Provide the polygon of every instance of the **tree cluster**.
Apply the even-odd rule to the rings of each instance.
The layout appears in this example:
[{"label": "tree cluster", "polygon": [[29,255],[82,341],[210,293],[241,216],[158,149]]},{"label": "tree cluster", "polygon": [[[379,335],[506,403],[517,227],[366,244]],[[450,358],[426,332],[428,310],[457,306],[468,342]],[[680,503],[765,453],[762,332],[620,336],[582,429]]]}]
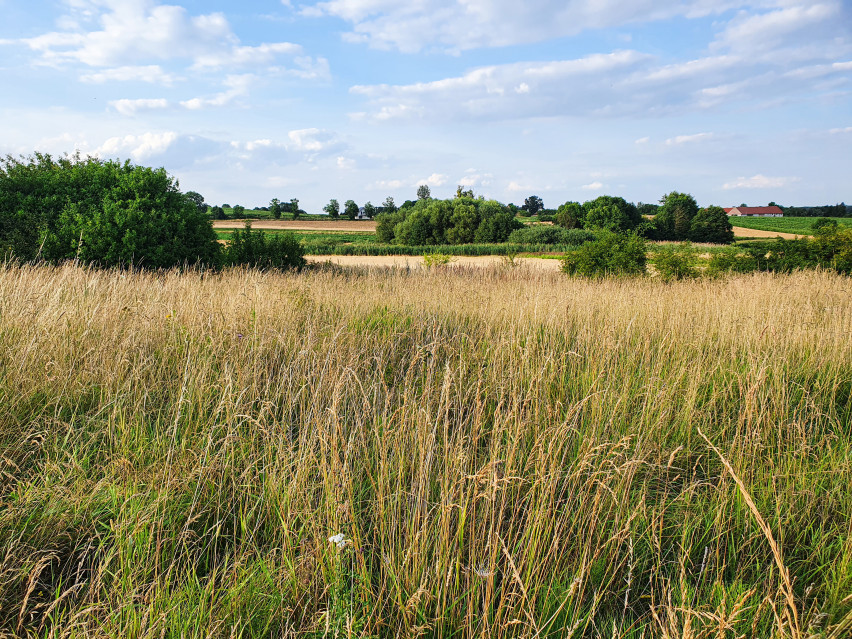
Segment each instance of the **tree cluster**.
[{"label": "tree cluster", "polygon": [[700,210],[693,196],[676,192],[672,192],[663,197],[659,206],[647,204],[634,205],[619,197],[601,196],[585,203],[567,202],[559,207],[554,218],[555,223],[566,228],[602,229],[617,232],[634,231],[647,239],[658,240],[687,241],[717,243],[730,243],[734,239],[733,228],[725,211],[716,205]]},{"label": "tree cluster", "polygon": [[403,205],[399,210],[378,214],[377,234],[379,241],[404,245],[431,245],[505,242],[513,230],[523,227],[516,219],[513,211],[496,201],[472,197],[465,191],[462,197],[445,200],[428,199],[424,198]]}]

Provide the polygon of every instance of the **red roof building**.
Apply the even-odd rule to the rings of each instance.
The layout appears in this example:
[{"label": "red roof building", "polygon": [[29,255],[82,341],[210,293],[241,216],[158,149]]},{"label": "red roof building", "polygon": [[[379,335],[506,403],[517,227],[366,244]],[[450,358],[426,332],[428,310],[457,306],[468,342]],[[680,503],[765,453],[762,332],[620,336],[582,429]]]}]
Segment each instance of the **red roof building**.
[{"label": "red roof building", "polygon": [[730,216],[746,216],[769,217],[783,217],[783,211],[777,206],[755,207],[742,207],[724,208],[725,212]]}]

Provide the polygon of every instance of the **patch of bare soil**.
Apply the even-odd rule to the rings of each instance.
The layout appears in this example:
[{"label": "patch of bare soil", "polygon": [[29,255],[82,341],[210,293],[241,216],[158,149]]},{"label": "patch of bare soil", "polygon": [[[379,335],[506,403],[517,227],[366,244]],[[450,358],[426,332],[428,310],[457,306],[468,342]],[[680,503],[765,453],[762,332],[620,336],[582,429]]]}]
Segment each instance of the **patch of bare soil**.
[{"label": "patch of bare soil", "polygon": [[753,238],[774,238],[779,237],[785,239],[798,239],[805,236],[795,234],[745,228],[735,226],[733,229],[735,237],[742,238],[748,237]]},{"label": "patch of bare soil", "polygon": [[[252,220],[252,228],[258,230],[305,230],[328,231],[343,231],[350,232],[354,231],[369,232],[376,232],[376,222],[369,220],[360,221],[350,220],[323,220],[319,221],[311,220],[307,221],[295,220]],[[245,220],[213,220],[213,229],[230,229],[243,228]]]}]

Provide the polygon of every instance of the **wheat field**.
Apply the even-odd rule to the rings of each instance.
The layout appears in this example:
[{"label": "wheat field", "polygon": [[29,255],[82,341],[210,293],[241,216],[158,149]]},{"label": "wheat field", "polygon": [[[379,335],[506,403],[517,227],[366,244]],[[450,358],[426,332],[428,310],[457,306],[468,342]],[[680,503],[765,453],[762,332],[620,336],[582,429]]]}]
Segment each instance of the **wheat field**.
[{"label": "wheat field", "polygon": [[852,280],[823,272],[750,276],[667,284],[648,278],[589,281],[523,268],[395,270],[322,268],[289,275],[254,271],[139,273],[89,270],[75,267],[5,266],[0,278],[0,637],[792,637],[850,637],[852,621]]}]

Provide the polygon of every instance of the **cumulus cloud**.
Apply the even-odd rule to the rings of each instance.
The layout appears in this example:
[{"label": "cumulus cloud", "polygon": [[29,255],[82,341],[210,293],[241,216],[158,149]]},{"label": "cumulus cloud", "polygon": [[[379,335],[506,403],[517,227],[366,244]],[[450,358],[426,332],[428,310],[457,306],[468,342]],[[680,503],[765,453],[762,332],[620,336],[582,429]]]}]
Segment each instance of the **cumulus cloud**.
[{"label": "cumulus cloud", "polygon": [[432,173],[430,176],[424,179],[420,180],[415,184],[418,186],[423,185],[427,185],[431,187],[438,187],[442,186],[447,183],[449,178],[447,175],[436,173]]},{"label": "cumulus cloud", "polygon": [[[731,21],[717,24],[717,35],[704,56],[683,60],[662,59],[636,49],[594,54],[575,59],[511,63],[475,68],[455,77],[403,85],[355,85],[350,91],[367,99],[367,109],[354,113],[353,118],[377,121],[402,120],[497,119],[562,116],[599,117],[658,117],[711,109],[725,109],[738,102],[749,102],[762,109],[785,101],[817,98],[821,93],[850,88],[852,43],[842,27],[846,11],[838,0],[806,4],[797,0],[766,0],[760,3],[734,2],[725,5],[710,2],[658,3],[660,17],[676,10],[689,17],[706,14],[724,6],[742,8]],[[391,15],[404,17],[435,7],[426,0],[399,5],[381,0],[342,0],[314,5],[319,12],[337,15],[360,25]],[[542,26],[541,15],[548,15],[547,24],[557,22],[562,14],[555,2],[514,3],[508,8],[497,2],[468,0],[450,5],[465,12],[475,6],[501,6],[505,11],[493,19],[515,28],[514,12],[535,14],[537,28]],[[627,13],[641,5],[650,15],[657,15],[650,3],[628,2]],[[579,6],[593,3],[557,3],[570,15]],[[623,6],[615,1],[596,3],[597,11]],[[476,22],[462,21],[466,29]],[[418,31],[431,32],[420,25]]]},{"label": "cumulus cloud", "polygon": [[[19,40],[36,53],[40,64],[59,67],[76,64],[109,70],[84,75],[84,80],[91,82],[132,79],[155,82],[173,83],[175,77],[159,72],[153,61],[183,61],[196,70],[266,66],[287,70],[297,77],[327,77],[327,61],[308,57],[300,45],[287,42],[262,43],[254,46],[243,45],[233,32],[224,14],[218,12],[202,15],[192,15],[182,6],[162,4],[153,0],[64,0],[70,14],[58,21],[61,30]],[[281,58],[292,60],[290,65],[280,66]]]},{"label": "cumulus cloud", "polygon": [[142,111],[148,111],[152,110],[165,109],[169,107],[169,102],[165,99],[120,99],[118,100],[110,101],[109,105],[122,115],[129,116],[133,116]]},{"label": "cumulus cloud", "polygon": [[799,181],[799,178],[793,177],[770,177],[758,174],[748,178],[744,177],[740,177],[730,182],[726,183],[721,187],[725,190],[740,189],[757,189],[782,188],[792,183]]},{"label": "cumulus cloud", "polygon": [[599,181],[594,182],[581,186],[582,189],[587,190],[594,191],[602,189],[605,185]]}]

